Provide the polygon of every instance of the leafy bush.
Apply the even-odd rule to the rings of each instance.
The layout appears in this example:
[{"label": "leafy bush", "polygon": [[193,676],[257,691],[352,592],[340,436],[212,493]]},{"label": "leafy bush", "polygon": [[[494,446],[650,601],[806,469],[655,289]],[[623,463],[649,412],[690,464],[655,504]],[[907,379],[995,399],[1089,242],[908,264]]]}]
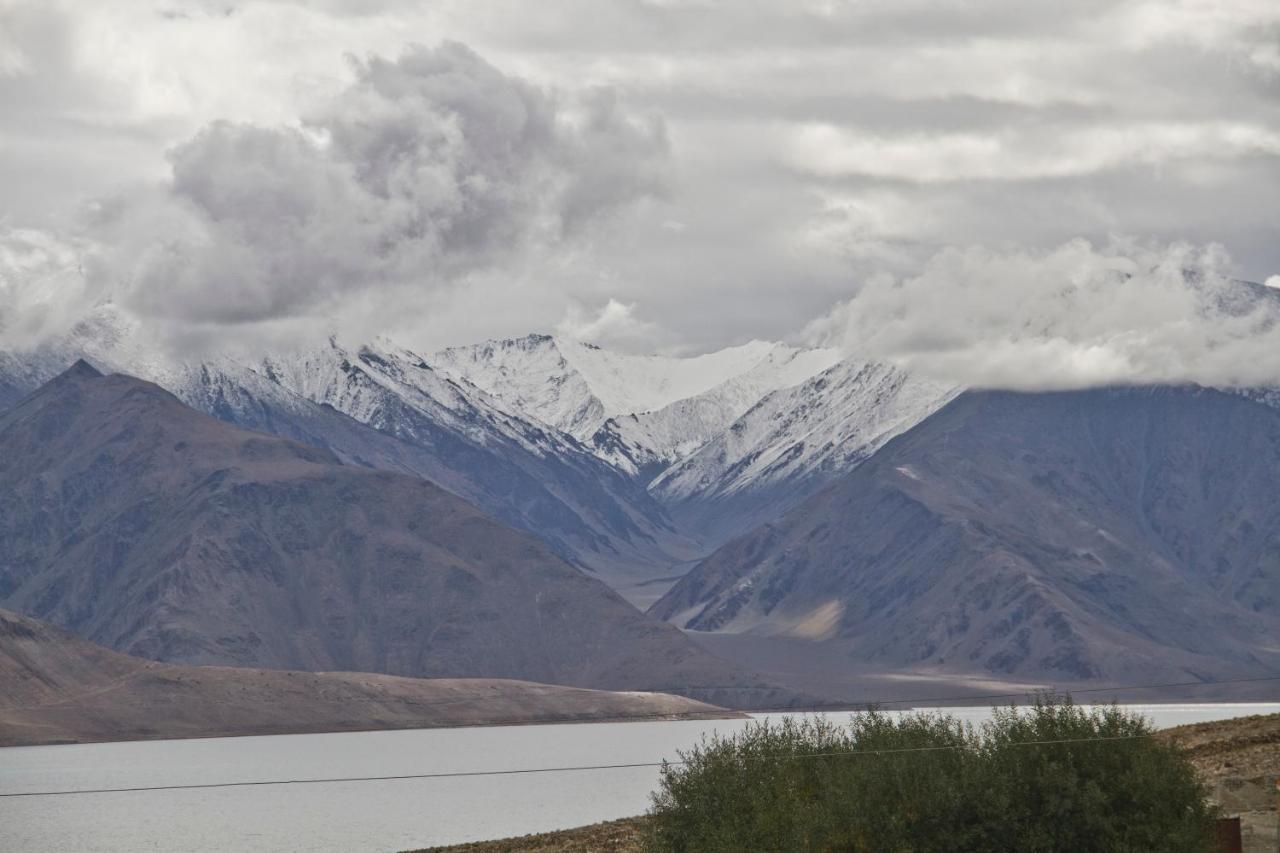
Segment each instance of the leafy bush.
[{"label": "leafy bush", "polygon": [[854,716],[846,727],[819,716],[752,724],[734,736],[708,738],[681,757],[681,763],[663,767],[659,792],[654,794],[649,850],[675,853],[716,853],[722,851],[865,851],[907,853],[930,851],[985,851],[1149,853],[1198,853],[1212,850],[1212,814],[1192,768],[1176,748],[1153,738],[1146,720],[1114,707],[1084,710],[1065,698],[1044,696],[1028,709],[997,709],[992,720],[975,729],[943,714],[888,714],[874,710]]}]

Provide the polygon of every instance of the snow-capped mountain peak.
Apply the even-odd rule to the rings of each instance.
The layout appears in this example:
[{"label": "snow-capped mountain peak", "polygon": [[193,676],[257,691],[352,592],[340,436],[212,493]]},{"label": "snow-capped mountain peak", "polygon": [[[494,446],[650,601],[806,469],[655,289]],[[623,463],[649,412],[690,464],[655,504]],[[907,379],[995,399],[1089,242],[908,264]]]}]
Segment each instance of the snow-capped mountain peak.
[{"label": "snow-capped mountain peak", "polygon": [[[464,379],[508,405],[589,443],[608,419],[659,411],[677,402],[694,398],[760,368],[756,385],[771,373],[769,365],[791,365],[794,381],[801,381],[836,360],[829,351],[807,351],[758,340],[694,357],[622,354],[567,338],[540,334],[442,350],[428,360],[449,377]],[[773,370],[780,378],[765,391],[788,379],[787,370]],[[746,382],[741,393],[751,394],[752,382]],[[798,357],[799,352],[822,354]]]},{"label": "snow-capped mountain peak", "polygon": [[839,362],[840,353],[832,349],[801,349],[774,344],[763,356],[746,370],[697,395],[675,401],[657,410],[610,418],[593,437],[591,442],[599,454],[621,469],[646,477],[691,454],[731,424],[767,395],[777,390],[795,386]]},{"label": "snow-capped mountain peak", "polygon": [[798,385],[770,393],[696,451],[663,470],[649,485],[650,491],[667,505],[698,505],[709,514],[731,519],[739,527],[745,519],[763,520],[772,517],[835,477],[851,470],[895,436],[915,426],[963,391],[960,386],[923,379],[890,364],[846,359]]},{"label": "snow-capped mountain peak", "polygon": [[583,376],[564,357],[558,340],[548,335],[532,334],[521,338],[488,341],[480,344],[450,348],[436,353],[429,359],[442,373],[457,381],[465,381],[501,401],[508,407],[579,438],[590,434],[607,416],[603,405]]}]

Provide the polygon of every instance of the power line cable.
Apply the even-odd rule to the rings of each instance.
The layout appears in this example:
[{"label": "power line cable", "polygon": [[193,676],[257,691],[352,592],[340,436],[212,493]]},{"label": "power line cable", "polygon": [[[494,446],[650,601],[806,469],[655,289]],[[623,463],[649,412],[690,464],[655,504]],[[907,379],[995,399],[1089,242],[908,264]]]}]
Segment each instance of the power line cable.
[{"label": "power line cable", "polygon": [[[596,771],[685,765],[689,762],[682,760],[592,765],[581,765],[472,771],[451,771],[431,773],[376,776],[244,781],[116,788],[78,789],[0,793],[3,798],[60,796],[92,794],[148,792],[305,784],[354,783],[366,782],[504,776],[548,773]],[[855,750],[776,757],[782,760],[803,760],[828,757],[843,757],[933,752],[963,749],[962,745],[941,745],[939,746],[868,750]],[[1107,737],[1011,742],[1018,746],[1034,746],[1127,741],[1148,738],[1149,734]]]},{"label": "power line cable", "polygon": [[[518,775],[538,773],[593,771],[682,765],[683,761],[507,769],[483,771],[461,771],[383,776],[247,781],[175,785],[23,792],[0,792],[0,798],[112,793],[122,793],[303,784],[315,784]],[[1058,692],[1057,688],[1040,688],[1011,693],[873,701],[826,706],[830,709],[852,710],[857,708],[909,703],[925,706],[929,703],[1023,697],[1043,693]],[[1280,682],[1280,676],[1241,679],[1101,687],[1064,692],[1074,694],[1268,682]],[[809,758],[849,755],[889,754],[957,749],[957,745],[889,750],[860,750],[851,752],[814,754],[792,758]],[[1088,738],[1071,740],[1022,742],[1018,745],[1041,745],[1137,739],[1147,735],[1137,735],[1115,738]],[[548,720],[511,720],[505,722],[546,724],[589,721],[579,718],[561,718]],[[626,720],[658,719],[669,720],[673,714],[629,715]],[[824,708],[810,706],[793,712],[800,713]],[[469,700],[446,700],[435,704],[440,705]],[[493,721],[485,725],[503,725],[505,721]]]}]

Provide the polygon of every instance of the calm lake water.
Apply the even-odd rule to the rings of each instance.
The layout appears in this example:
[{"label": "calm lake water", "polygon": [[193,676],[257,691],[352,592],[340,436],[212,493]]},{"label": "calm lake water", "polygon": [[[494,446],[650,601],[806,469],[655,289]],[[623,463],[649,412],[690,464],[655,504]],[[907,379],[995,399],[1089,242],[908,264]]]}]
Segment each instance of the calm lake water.
[{"label": "calm lake water", "polygon": [[[0,798],[0,851],[44,852],[127,851],[317,851],[349,853],[399,850],[577,826],[645,812],[659,772],[653,767],[446,779],[335,783],[39,797]],[[132,787],[284,779],[366,776],[649,762],[670,759],[705,733],[736,731],[745,721],[694,721],[558,725],[277,736],[0,749],[0,792]],[[1280,704],[1131,705],[1162,727],[1252,714],[1280,712]],[[978,722],[989,714],[988,708],[946,709],[949,713]]]}]

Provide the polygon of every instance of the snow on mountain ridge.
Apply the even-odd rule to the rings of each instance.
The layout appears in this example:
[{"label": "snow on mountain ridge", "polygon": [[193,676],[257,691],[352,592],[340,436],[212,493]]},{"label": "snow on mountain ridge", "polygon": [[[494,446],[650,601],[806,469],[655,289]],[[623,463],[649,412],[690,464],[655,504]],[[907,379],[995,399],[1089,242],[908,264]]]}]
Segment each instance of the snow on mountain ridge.
[{"label": "snow on mountain ridge", "polygon": [[557,343],[567,362],[581,374],[601,402],[607,416],[655,411],[677,401],[693,397],[751,369],[781,345],[758,340],[701,355],[683,358],[657,355],[625,355],[575,341],[557,339]]},{"label": "snow on mountain ridge", "polygon": [[609,418],[659,410],[673,403],[702,394],[731,379],[749,371],[768,358],[783,345],[759,341],[687,358],[617,353],[571,339],[535,334],[519,338],[496,340],[438,351],[427,360],[448,376],[467,381],[501,401],[513,410],[538,419],[587,442]]},{"label": "snow on mountain ridge", "polygon": [[699,506],[702,512],[740,519],[758,516],[757,520],[774,516],[833,477],[849,471],[891,439],[917,424],[962,392],[962,387],[919,378],[889,364],[847,359],[795,387],[772,392],[690,456],[665,469],[650,485],[650,491],[667,505]]},{"label": "snow on mountain ridge", "polygon": [[457,381],[463,380],[501,401],[509,408],[580,438],[591,433],[606,416],[603,406],[581,375],[568,364],[552,336],[533,334],[521,338],[489,341],[480,344],[445,349],[434,354],[429,360],[445,375]]},{"label": "snow on mountain ridge", "polygon": [[769,393],[799,384],[837,363],[841,355],[834,349],[803,349],[777,345],[752,367],[701,394],[674,402],[658,410],[615,417],[606,422],[592,439],[598,454],[616,466],[635,475],[651,474],[691,454],[744,414]]}]

